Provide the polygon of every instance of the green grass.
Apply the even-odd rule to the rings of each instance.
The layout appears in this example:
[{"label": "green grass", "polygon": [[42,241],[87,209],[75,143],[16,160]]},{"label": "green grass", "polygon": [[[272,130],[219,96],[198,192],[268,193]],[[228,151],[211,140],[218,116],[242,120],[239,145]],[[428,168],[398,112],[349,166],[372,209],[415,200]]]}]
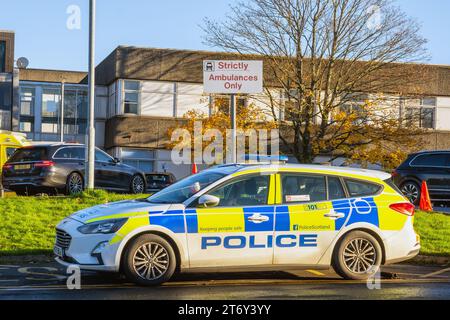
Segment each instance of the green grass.
[{"label": "green grass", "polygon": [[[99,204],[129,199],[142,198],[143,194],[135,196],[109,193],[102,191],[94,191],[85,193],[77,197],[16,197],[0,199],[0,256],[14,255],[43,254],[51,253],[54,241],[54,228],[58,222],[76,211]],[[417,212],[415,220],[415,229],[421,236],[422,247],[421,254],[427,255],[450,256],[450,216],[434,213]]]},{"label": "green grass", "polygon": [[129,199],[141,198],[145,195],[134,195],[114,194],[103,191],[96,190],[91,192],[86,192],[79,196],[75,197],[16,197],[0,199],[0,256],[13,255],[42,254],[51,253],[54,242],[55,228],[56,224],[64,218],[77,211],[86,208],[99,204]]},{"label": "green grass", "polygon": [[450,256],[450,216],[444,214],[434,213],[419,212],[416,213],[414,226],[416,231],[421,237],[421,254],[425,255]]}]

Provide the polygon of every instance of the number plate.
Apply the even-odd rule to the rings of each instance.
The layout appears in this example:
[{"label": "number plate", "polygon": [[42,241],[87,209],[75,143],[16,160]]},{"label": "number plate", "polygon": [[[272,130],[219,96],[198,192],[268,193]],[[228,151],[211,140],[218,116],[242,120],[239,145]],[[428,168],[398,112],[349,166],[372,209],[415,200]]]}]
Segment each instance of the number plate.
[{"label": "number plate", "polygon": [[16,170],[27,170],[31,169],[31,165],[27,164],[29,165],[15,165],[14,168]]},{"label": "number plate", "polygon": [[54,254],[59,257],[63,258],[64,256],[64,249],[58,246],[55,246],[53,252],[54,250]]}]

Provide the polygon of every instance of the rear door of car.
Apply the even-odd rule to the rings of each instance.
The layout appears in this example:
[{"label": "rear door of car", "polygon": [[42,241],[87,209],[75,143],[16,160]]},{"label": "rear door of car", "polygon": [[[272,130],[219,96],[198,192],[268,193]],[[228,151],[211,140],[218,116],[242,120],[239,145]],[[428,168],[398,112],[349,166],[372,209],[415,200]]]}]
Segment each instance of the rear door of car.
[{"label": "rear door of car", "polygon": [[67,179],[68,175],[73,172],[79,172],[84,176],[85,171],[86,157],[85,153],[86,151],[85,147],[81,146],[65,146],[56,150],[53,156],[53,159],[55,162],[62,179]]},{"label": "rear door of car", "polygon": [[[348,204],[340,203],[338,199],[346,199],[346,194],[341,179],[337,177],[306,173],[287,172],[277,175],[277,203],[275,217],[274,264],[283,265],[315,265],[338,235],[349,215]],[[335,202],[339,209],[334,209]]]}]

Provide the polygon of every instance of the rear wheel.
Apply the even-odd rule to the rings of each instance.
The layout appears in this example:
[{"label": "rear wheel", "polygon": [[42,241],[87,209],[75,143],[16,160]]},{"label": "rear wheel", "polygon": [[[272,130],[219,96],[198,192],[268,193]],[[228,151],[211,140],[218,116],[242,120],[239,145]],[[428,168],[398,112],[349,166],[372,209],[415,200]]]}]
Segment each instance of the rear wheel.
[{"label": "rear wheel", "polygon": [[123,266],[123,270],[127,278],[131,281],[137,284],[147,286],[154,286],[159,285],[169,280],[175,272],[177,262],[173,248],[166,240],[159,236],[151,234],[146,234],[138,237],[129,245],[124,255]]},{"label": "rear wheel", "polygon": [[132,194],[141,194],[145,192],[145,183],[144,178],[140,175],[136,175],[132,177],[131,183],[130,190]]},{"label": "rear wheel", "polygon": [[80,194],[82,191],[83,193],[84,185],[83,179],[80,174],[76,173],[71,173],[68,178],[67,180],[66,187],[66,194],[69,195],[75,195]]},{"label": "rear wheel", "polygon": [[336,272],[343,278],[353,280],[366,280],[375,274],[380,268],[382,260],[382,248],[376,239],[371,235],[362,231],[354,231],[345,236],[339,243],[334,253],[333,260],[333,266]]},{"label": "rear wheel", "polygon": [[420,200],[421,191],[419,186],[416,182],[412,181],[407,181],[401,186],[401,190],[402,192],[413,204],[418,205]]}]

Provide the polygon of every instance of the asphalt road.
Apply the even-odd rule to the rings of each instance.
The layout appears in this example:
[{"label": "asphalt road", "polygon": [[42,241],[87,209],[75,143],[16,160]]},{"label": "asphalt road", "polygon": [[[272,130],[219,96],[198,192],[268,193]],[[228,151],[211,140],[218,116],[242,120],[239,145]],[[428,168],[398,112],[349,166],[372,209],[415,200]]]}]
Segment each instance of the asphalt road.
[{"label": "asphalt road", "polygon": [[142,300],[147,299],[167,300],[176,299],[198,300],[261,299],[437,299],[450,300],[450,268],[443,266],[425,266],[399,265],[383,267],[381,279],[370,283],[341,280],[333,271],[318,271],[314,270],[302,271],[251,273],[191,274],[179,275],[170,282],[155,288],[145,288],[132,285],[118,275],[100,273],[82,272],[80,289],[68,290],[66,270],[54,263],[48,264],[0,265],[0,300],[69,300],[120,299]]}]

